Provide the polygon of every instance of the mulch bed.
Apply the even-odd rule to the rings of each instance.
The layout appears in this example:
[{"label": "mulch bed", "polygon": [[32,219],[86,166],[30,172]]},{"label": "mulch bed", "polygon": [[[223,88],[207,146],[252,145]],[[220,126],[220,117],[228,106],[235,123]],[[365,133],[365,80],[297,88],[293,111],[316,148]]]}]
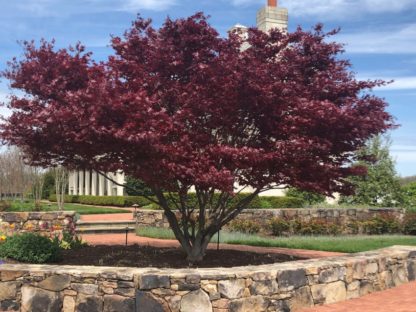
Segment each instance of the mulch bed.
[{"label": "mulch bed", "polygon": [[[98,245],[85,247],[75,250],[64,250],[62,253],[62,259],[58,264],[67,265],[83,265],[106,266],[141,267],[172,268],[185,268],[189,267],[186,257],[183,251],[177,248],[160,248],[148,246],[141,246],[137,245],[123,246]],[[257,253],[244,251],[228,250],[208,250],[203,262],[198,264],[198,267],[204,268],[217,267],[229,267],[267,264],[298,260],[301,258],[283,254],[269,253]]]}]

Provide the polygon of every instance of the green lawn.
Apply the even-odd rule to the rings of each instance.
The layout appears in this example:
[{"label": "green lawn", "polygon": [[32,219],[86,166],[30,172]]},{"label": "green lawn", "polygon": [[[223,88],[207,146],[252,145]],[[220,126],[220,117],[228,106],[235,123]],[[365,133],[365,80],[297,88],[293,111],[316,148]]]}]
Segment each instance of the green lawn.
[{"label": "green lawn", "polygon": [[[86,214],[101,214],[124,213],[130,212],[125,210],[119,209],[108,208],[97,206],[90,206],[68,203],[64,203],[64,211],[75,211],[81,215]],[[11,203],[11,208],[6,211],[18,212],[34,211],[34,202],[25,202],[15,201]],[[57,203],[46,204],[48,203],[42,203],[41,211],[54,211],[58,210]]]},{"label": "green lawn", "polygon": [[[234,232],[220,232],[220,243],[269,247],[279,247],[297,249],[317,250],[328,251],[351,253],[366,251],[397,245],[411,245],[416,246],[416,236],[392,235],[382,235],[366,236],[362,235],[356,236],[316,236],[312,237],[308,236],[278,237],[280,238],[264,237],[256,235],[251,235]],[[174,239],[174,235],[170,229],[162,229],[158,228],[142,227],[137,230],[137,235],[154,238],[169,239]],[[214,236],[213,241],[217,241],[217,236]]]}]

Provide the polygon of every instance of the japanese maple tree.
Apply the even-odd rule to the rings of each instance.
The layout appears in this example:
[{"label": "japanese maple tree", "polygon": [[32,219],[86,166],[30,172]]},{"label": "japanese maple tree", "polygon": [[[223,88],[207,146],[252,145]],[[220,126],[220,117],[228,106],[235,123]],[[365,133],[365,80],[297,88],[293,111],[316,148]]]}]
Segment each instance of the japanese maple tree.
[{"label": "japanese maple tree", "polygon": [[[339,57],[343,50],[342,45],[328,41],[336,32],[325,33],[319,25],[312,31],[295,30],[292,34],[273,30],[269,33],[249,28],[247,40],[233,33],[224,38],[209,24],[201,12],[188,18],[166,21],[160,29],[154,29],[149,21],[138,17],[124,36],[112,38],[113,55],[104,62],[95,62],[80,44],[68,49],[56,49],[53,42],[42,41],[39,46],[30,41],[24,44],[24,58],[12,60],[3,75],[11,81],[11,87],[23,91],[24,96],[12,96],[9,106],[13,113],[1,124],[1,137],[9,144],[19,146],[26,154],[28,163],[41,166],[62,165],[70,168],[85,168],[105,172],[121,170],[130,176],[144,181],[156,195],[156,201],[163,209],[172,229],[191,263],[201,261],[212,236],[244,209],[254,197],[264,191],[283,184],[325,194],[351,191],[345,177],[358,173],[359,168],[350,166],[355,152],[371,137],[392,127],[392,117],[385,111],[386,101],[368,93],[374,87],[384,85],[384,81],[358,81],[351,72],[349,62]],[[249,187],[254,191],[239,200],[230,201],[243,187]],[[188,201],[190,190],[196,194],[196,202]],[[243,39],[248,41],[250,48],[242,49]]]}]

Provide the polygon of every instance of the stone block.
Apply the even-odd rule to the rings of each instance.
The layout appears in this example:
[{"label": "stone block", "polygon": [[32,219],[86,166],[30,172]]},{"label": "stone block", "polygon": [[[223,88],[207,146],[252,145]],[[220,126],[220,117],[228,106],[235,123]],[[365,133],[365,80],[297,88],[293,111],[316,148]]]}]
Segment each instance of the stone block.
[{"label": "stone block", "polygon": [[114,289],[114,293],[120,295],[127,297],[134,297],[135,295],[135,289],[133,288],[116,288],[118,289]]},{"label": "stone block", "polygon": [[346,271],[347,271],[345,267],[335,267],[329,269],[323,270],[319,273],[319,277],[318,282],[321,283],[329,283],[342,280],[345,280],[346,275]]},{"label": "stone block", "polygon": [[21,290],[22,294],[22,303],[21,312],[52,312],[61,311],[62,306],[63,304],[62,299],[59,293],[38,288],[32,287],[33,286],[24,285]]},{"label": "stone block", "polygon": [[345,284],[342,280],[337,282],[330,283],[328,284],[324,284],[312,285],[311,288],[312,295],[315,303],[324,304],[328,304],[337,302],[345,300],[347,292],[346,289]]},{"label": "stone block", "polygon": [[289,301],[290,311],[295,311],[299,310],[303,308],[311,307],[315,304],[314,303],[310,288],[308,286],[304,286],[304,287],[299,288],[295,291],[293,296],[292,297]]},{"label": "stone block", "polygon": [[141,291],[137,291],[136,296],[136,303],[137,311],[165,312],[162,304],[158,301],[156,299],[152,294],[145,292]]},{"label": "stone block", "polygon": [[277,273],[277,280],[280,288],[285,290],[289,290],[299,288],[306,285],[307,283],[306,273],[304,269],[298,269],[296,270],[288,270],[282,271]]},{"label": "stone block", "polygon": [[127,298],[122,296],[114,295],[105,295],[104,298],[104,307],[103,312],[135,312],[135,300],[131,298]]},{"label": "stone block", "polygon": [[70,296],[65,296],[63,302],[63,308],[62,312],[75,312],[75,301],[74,297]]},{"label": "stone block", "polygon": [[169,288],[170,286],[170,281],[169,276],[161,275],[141,275],[143,276],[139,276],[139,289],[145,290],[149,289],[158,288]]},{"label": "stone block", "polygon": [[219,281],[218,284],[218,291],[221,295],[221,296],[226,298],[231,299],[241,298],[243,295],[245,287],[245,280],[243,279],[234,279],[232,280]]},{"label": "stone block", "polygon": [[368,294],[372,293],[376,290],[374,290],[374,286],[372,282],[367,280],[362,280],[360,284],[359,294],[360,296],[364,296]]},{"label": "stone block", "polygon": [[233,300],[230,302],[229,307],[229,311],[232,312],[263,312],[267,310],[269,302],[262,296],[251,296],[251,297]]},{"label": "stone block", "polygon": [[14,300],[4,300],[0,302],[0,311],[20,311],[20,306],[18,302]]},{"label": "stone block", "polygon": [[17,292],[17,286],[18,286],[17,282],[0,282],[0,301],[11,299],[15,299]]},{"label": "stone block", "polygon": [[98,296],[80,294],[77,296],[76,303],[76,312],[102,312],[103,310],[103,302],[102,297]]},{"label": "stone block", "polygon": [[394,285],[397,286],[401,285],[408,282],[407,271],[408,270],[403,267],[397,267],[396,270],[393,270],[392,275]]},{"label": "stone block", "polygon": [[68,287],[69,287],[71,279],[68,275],[52,275],[36,285],[40,288],[53,291],[60,291]]},{"label": "stone block", "polygon": [[198,274],[189,274],[191,275],[187,275],[185,279],[186,283],[193,284],[199,284],[201,280],[201,276]]},{"label": "stone block", "polygon": [[21,271],[3,271],[0,273],[1,281],[13,281],[22,276],[27,272]]},{"label": "stone block", "polygon": [[410,281],[415,281],[416,279],[416,261],[413,259],[407,261],[408,279]]},{"label": "stone block", "polygon": [[70,287],[79,293],[89,295],[93,295],[98,293],[98,285],[92,284],[86,284],[76,283],[72,283]]},{"label": "stone block", "polygon": [[270,295],[274,294],[278,292],[278,283],[274,280],[265,280],[263,281],[253,281],[253,282],[250,287],[251,294],[256,295]]},{"label": "stone block", "polygon": [[189,293],[184,296],[183,297],[181,301],[180,311],[183,312],[212,312],[212,305],[208,295],[203,291],[200,289]]},{"label": "stone block", "polygon": [[366,276],[369,275],[376,274],[378,271],[378,264],[373,262],[372,263],[368,263],[366,266],[365,270],[365,274]]}]

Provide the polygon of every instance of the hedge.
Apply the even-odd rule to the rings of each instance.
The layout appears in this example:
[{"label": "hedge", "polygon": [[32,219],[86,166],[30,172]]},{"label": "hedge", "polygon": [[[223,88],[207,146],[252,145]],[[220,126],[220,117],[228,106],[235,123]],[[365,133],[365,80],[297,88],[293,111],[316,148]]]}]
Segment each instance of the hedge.
[{"label": "hedge", "polygon": [[[141,207],[148,205],[152,202],[142,196],[101,196],[79,195],[65,195],[65,202],[70,203],[75,203],[92,205],[103,206],[111,206],[126,207],[132,206],[136,204]],[[56,195],[50,195],[49,200],[56,203]]]},{"label": "hedge", "polygon": [[[65,195],[65,202],[102,206],[107,206],[130,207],[136,204],[140,207],[152,205],[152,208],[157,209],[161,209],[143,196],[100,196],[78,195]],[[301,199],[295,197],[279,196],[257,196],[249,203],[248,209],[262,209],[285,208],[298,208],[303,206],[303,203]],[[246,193],[240,193],[229,200],[229,205],[231,205],[250,195]],[[197,201],[196,194],[191,192],[188,196],[188,205],[192,206],[196,205]],[[173,195],[173,198],[167,198],[168,204],[174,209],[174,204],[178,199],[177,195]],[[56,203],[56,195],[50,195],[49,200]],[[219,195],[215,194],[214,199],[214,204],[218,199]]]}]

